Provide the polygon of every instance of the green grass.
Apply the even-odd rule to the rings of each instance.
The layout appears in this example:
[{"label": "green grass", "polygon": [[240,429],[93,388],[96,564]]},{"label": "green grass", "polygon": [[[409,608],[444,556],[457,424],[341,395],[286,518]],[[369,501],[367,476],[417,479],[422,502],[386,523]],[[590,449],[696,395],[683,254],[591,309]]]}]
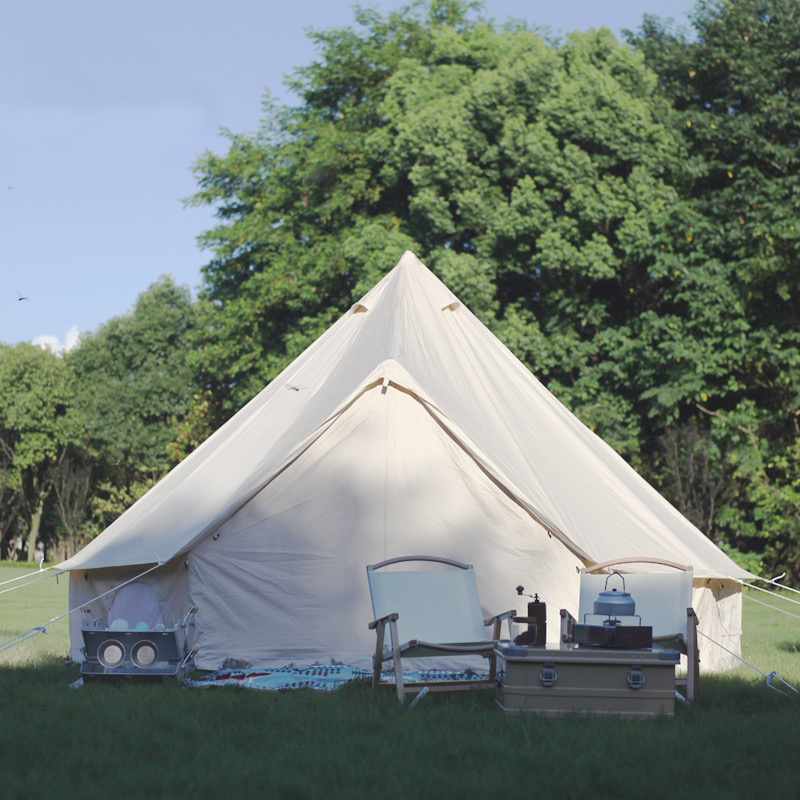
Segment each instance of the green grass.
[{"label": "green grass", "polygon": [[[0,586],[0,617],[0,642],[4,642],[16,635],[35,626],[39,626],[66,611],[68,607],[68,575],[53,577],[53,571],[46,571],[39,575],[37,567],[16,564],[12,565],[3,564],[0,568],[0,583],[15,580]],[[47,634],[39,634],[23,642],[19,646],[0,652],[0,666],[13,665],[30,665],[43,659],[48,660],[55,656],[66,657],[69,647],[68,622],[65,618],[47,627]]]},{"label": "green grass", "polygon": [[[187,690],[174,682],[157,685],[91,685],[75,691],[67,687],[79,674],[77,666],[62,663],[67,646],[66,623],[58,622],[49,633],[26,642],[25,658],[4,653],[0,674],[0,795],[4,798],[46,798],[58,793],[70,798],[352,798],[376,793],[385,798],[606,798],[747,798],[771,795],[793,798],[798,793],[794,759],[800,740],[800,697],[784,697],[766,687],[762,678],[745,667],[724,676],[704,676],[694,705],[678,708],[675,718],[636,723],[578,716],[560,719],[506,718],[495,709],[492,692],[425,696],[415,709],[399,708],[391,692],[375,694],[363,686],[351,686],[332,694],[303,691],[275,693],[230,689]],[[745,657],[767,672],[774,669],[800,687],[800,622],[746,602]],[[50,618],[67,607],[64,578],[58,586],[52,581],[0,596],[3,638]],[[18,573],[8,574],[0,567],[0,581]]]}]

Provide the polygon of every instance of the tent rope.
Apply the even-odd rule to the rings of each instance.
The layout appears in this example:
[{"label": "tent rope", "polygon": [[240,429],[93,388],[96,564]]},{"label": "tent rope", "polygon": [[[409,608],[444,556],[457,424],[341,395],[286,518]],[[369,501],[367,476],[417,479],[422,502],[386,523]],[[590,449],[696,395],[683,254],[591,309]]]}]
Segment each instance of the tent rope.
[{"label": "tent rope", "polygon": [[771,609],[778,612],[796,619],[800,619],[800,615],[794,614],[788,611],[779,608],[770,604],[745,595],[744,598],[751,602],[753,602]]},{"label": "tent rope", "polygon": [[786,573],[784,572],[779,575],[771,579],[762,578],[757,576],[756,575],[756,579],[776,586],[782,589],[798,594],[800,594],[800,590],[794,588],[778,582],[785,577]]},{"label": "tent rope", "polygon": [[[31,572],[27,572],[22,575],[2,582],[0,582],[0,586],[19,581],[31,577]],[[40,564],[40,568],[37,572],[37,574],[51,570],[55,570],[55,567],[42,568]]]},{"label": "tent rope", "polygon": [[47,627],[52,624],[66,617],[105,596],[117,591],[126,585],[133,582],[163,565],[163,562],[159,562],[141,573],[120,584],[73,608],[51,619],[42,625],[34,627],[20,633],[1,643],[0,644],[0,653],[17,645],[23,641],[39,633],[47,634]]},{"label": "tent rope", "polygon": [[782,600],[798,605],[800,605],[800,601],[784,596],[778,593],[752,584],[740,579],[731,578],[731,580],[735,580],[742,585],[755,590],[772,595]]},{"label": "tent rope", "polygon": [[2,594],[22,588],[32,585],[41,581],[45,580],[65,574],[63,571],[45,575],[41,575],[26,583],[18,584],[9,588],[0,590],[0,594]]},{"label": "tent rope", "polygon": [[715,640],[700,630],[698,628],[697,633],[727,652],[765,678],[767,686],[772,689],[785,696],[791,696],[774,685],[775,680],[779,681],[796,693],[800,695],[800,691],[781,677],[775,670],[770,673],[764,672],[751,663],[747,661],[739,655]]}]

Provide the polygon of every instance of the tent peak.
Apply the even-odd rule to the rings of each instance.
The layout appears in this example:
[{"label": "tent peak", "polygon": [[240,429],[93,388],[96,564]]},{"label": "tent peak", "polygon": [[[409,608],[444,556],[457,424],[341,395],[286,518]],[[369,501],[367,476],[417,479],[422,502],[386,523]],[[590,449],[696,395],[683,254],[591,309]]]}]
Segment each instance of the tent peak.
[{"label": "tent peak", "polygon": [[406,250],[393,268],[368,292],[351,307],[349,314],[369,312],[385,298],[392,298],[386,302],[391,306],[401,298],[416,298],[416,302],[430,304],[438,310],[455,311],[461,304],[455,294],[411,251]]},{"label": "tent peak", "polygon": [[394,269],[403,268],[417,268],[421,267],[427,271],[429,271],[427,267],[423,263],[412,251],[406,249]]}]

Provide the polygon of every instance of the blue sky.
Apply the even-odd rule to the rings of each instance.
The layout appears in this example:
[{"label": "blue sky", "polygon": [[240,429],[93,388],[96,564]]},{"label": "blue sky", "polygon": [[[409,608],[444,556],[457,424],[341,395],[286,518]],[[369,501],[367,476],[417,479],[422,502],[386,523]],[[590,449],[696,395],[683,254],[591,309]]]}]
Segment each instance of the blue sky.
[{"label": "blue sky", "polygon": [[[6,0],[0,9],[0,342],[36,341],[58,350],[74,344],[78,336],[131,309],[137,295],[164,273],[195,289],[208,254],[198,249],[195,237],[214,223],[210,209],[185,208],[182,201],[196,189],[190,166],[203,151],[225,152],[221,126],[239,133],[257,128],[264,90],[285,103],[293,99],[282,84],[285,76],[316,57],[306,29],[349,25],[353,18],[349,0],[294,0],[290,3],[249,0],[139,0]],[[638,27],[644,12],[670,18],[685,26],[694,3],[683,0],[621,0],[603,4],[592,0],[487,0],[485,13],[499,21],[517,17],[561,32],[606,26],[615,32]],[[408,4],[391,0],[363,3],[387,12]]]}]

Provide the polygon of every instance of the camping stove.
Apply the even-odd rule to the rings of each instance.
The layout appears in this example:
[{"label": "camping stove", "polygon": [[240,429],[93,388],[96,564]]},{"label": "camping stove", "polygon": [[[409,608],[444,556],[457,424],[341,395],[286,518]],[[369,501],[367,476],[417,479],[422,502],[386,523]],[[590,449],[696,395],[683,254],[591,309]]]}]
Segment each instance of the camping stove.
[{"label": "camping stove", "polygon": [[[572,637],[573,643],[583,646],[616,649],[642,649],[651,648],[653,643],[652,626],[642,626],[640,616],[635,613],[635,602],[632,597],[625,589],[624,577],[619,573],[613,573],[606,579],[605,590],[600,593],[593,603],[593,614],[584,614],[583,623],[574,623]],[[622,592],[616,588],[608,589],[608,582],[616,574],[622,581]],[[589,617],[606,617],[601,621],[592,623],[586,622]],[[621,618],[638,620],[638,624],[624,624]]]}]

